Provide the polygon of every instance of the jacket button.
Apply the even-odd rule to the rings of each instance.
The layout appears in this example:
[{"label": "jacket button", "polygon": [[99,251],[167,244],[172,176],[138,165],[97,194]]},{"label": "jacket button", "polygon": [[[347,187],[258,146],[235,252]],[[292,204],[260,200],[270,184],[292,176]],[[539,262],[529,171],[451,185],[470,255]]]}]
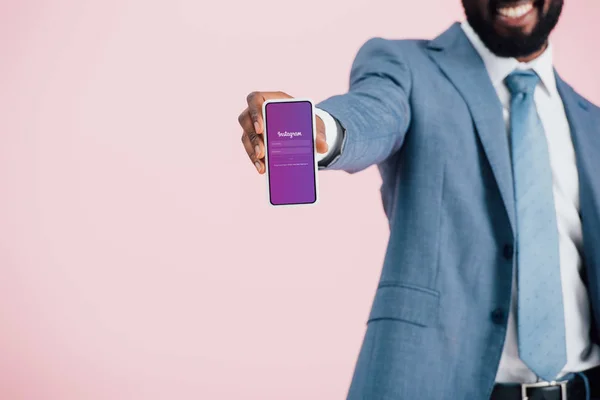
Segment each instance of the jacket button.
[{"label": "jacket button", "polygon": [[514,251],[514,247],[512,245],[508,244],[504,246],[503,251],[503,255],[505,259],[510,260],[513,258]]},{"label": "jacket button", "polygon": [[491,318],[494,323],[498,325],[500,325],[504,323],[506,319],[506,313],[503,309],[499,308],[496,308],[491,314]]}]

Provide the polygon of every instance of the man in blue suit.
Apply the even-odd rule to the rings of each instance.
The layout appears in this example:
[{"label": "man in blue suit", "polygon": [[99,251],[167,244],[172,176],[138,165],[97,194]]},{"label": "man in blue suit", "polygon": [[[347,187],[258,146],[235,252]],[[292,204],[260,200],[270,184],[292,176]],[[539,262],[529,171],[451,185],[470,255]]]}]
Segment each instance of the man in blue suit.
[{"label": "man in blue suit", "polygon": [[[555,71],[552,64],[552,47],[548,39],[560,16],[563,0],[463,0],[467,21],[455,24],[434,40],[398,40],[370,39],[360,50],[352,66],[349,92],[325,100],[317,106],[318,126],[317,151],[322,154],[320,168],[354,173],[376,164],[383,178],[381,193],[391,232],[382,272],[348,397],[352,400],[583,399],[600,397],[600,237],[600,109],[574,91]],[[284,93],[255,92],[248,96],[248,108],[238,117],[243,130],[242,142],[259,173],[264,173],[261,106],[265,99],[291,97]]]}]

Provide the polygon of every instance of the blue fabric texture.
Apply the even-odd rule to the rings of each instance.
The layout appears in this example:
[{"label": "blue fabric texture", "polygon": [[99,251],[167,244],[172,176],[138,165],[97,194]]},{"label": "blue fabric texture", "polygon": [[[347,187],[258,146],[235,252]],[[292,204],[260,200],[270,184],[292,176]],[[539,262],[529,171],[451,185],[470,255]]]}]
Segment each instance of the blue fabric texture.
[{"label": "blue fabric texture", "polygon": [[564,313],[556,310],[564,310],[562,296],[557,222],[554,202],[552,173],[547,143],[543,126],[537,112],[534,100],[534,91],[540,81],[539,75],[532,71],[515,71],[506,78],[505,82],[511,94],[511,114],[510,121],[512,161],[516,209],[517,233],[517,282],[518,290],[517,327],[520,358],[540,377],[548,382],[555,379],[567,362],[564,317]]},{"label": "blue fabric texture", "polygon": [[[434,40],[402,40],[370,39],[359,51],[351,68],[349,92],[325,100],[317,105],[336,118],[345,131],[344,147],[341,155],[325,169],[355,173],[376,165],[382,177],[381,194],[390,232],[381,275],[348,395],[349,400],[461,400],[490,399],[505,339],[514,270],[520,256],[513,249],[523,250],[516,233],[521,213],[520,185],[513,182],[511,149],[500,102],[481,59],[457,23]],[[575,147],[580,180],[580,209],[583,223],[584,261],[596,332],[600,318],[600,178],[600,109],[575,92],[557,75],[557,86],[565,107]],[[526,295],[536,296],[535,287],[527,288]],[[528,113],[522,124],[533,124]],[[347,248],[342,251],[359,253],[360,249]],[[552,321],[562,313],[556,308]],[[545,361],[555,363],[554,355]]]}]

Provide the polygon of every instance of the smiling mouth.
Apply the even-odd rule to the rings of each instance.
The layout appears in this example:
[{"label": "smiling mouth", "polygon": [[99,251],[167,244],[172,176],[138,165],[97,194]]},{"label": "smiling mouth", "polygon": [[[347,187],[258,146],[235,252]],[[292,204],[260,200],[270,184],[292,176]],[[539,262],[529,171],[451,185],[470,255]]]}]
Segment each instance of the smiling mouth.
[{"label": "smiling mouth", "polygon": [[504,29],[525,29],[525,27],[530,26],[538,19],[538,9],[543,9],[544,3],[545,0],[495,0],[497,1],[490,4],[492,8],[491,12],[495,19],[498,27],[502,27]]},{"label": "smiling mouth", "polygon": [[504,17],[513,19],[517,19],[522,17],[526,15],[534,9],[534,4],[533,0],[526,2],[515,3],[506,5],[507,4],[500,5],[496,10],[498,14]]}]

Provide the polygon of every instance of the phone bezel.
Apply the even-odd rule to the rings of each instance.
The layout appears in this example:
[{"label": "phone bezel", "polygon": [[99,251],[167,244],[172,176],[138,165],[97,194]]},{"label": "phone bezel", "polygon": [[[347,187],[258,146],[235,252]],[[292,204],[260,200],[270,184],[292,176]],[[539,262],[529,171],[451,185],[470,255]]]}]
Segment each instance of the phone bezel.
[{"label": "phone bezel", "polygon": [[[262,108],[263,124],[264,128],[263,130],[265,150],[265,166],[267,185],[267,198],[268,204],[272,207],[292,207],[313,206],[319,203],[319,197],[318,164],[316,153],[316,122],[314,102],[312,100],[305,98],[292,98],[288,99],[273,99],[267,100],[263,103]],[[271,190],[269,161],[267,121],[266,109],[268,104],[275,103],[299,103],[301,102],[308,102],[311,106],[312,133],[313,155],[314,166],[313,167],[315,183],[315,201],[310,203],[278,204],[273,204],[271,200]]]}]

